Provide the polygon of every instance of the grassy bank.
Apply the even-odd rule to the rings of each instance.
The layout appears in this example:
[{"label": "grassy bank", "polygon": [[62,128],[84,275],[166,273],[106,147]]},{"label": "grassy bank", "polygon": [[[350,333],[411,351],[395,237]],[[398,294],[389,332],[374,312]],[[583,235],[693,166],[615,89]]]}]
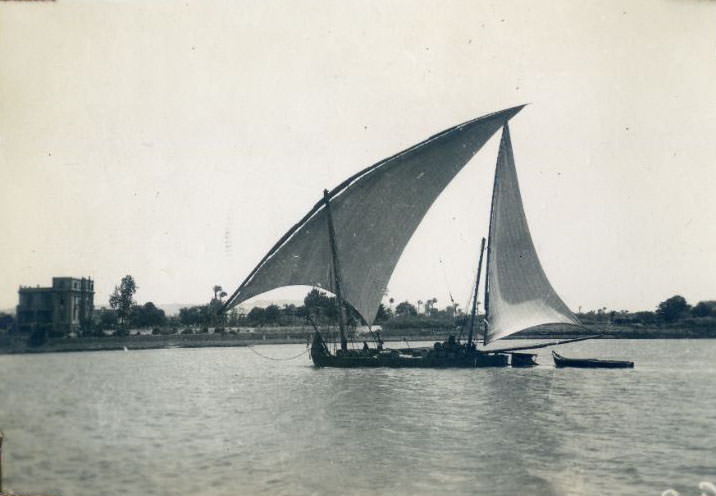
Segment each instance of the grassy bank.
[{"label": "grassy bank", "polygon": [[26,336],[0,337],[0,354],[93,351],[131,350],[173,348],[224,347],[231,347],[264,344],[307,343],[306,335],[283,333],[272,333],[270,334],[183,334],[161,335],[144,335],[66,338],[48,338],[44,344],[37,346],[28,345]]}]

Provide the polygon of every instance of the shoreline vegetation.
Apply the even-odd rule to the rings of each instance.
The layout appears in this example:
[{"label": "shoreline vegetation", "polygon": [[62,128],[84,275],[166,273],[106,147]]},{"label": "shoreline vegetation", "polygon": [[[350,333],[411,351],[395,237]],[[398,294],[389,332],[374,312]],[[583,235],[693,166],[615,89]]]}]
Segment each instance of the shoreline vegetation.
[{"label": "shoreline vegetation", "polygon": [[[34,325],[29,329],[19,328],[12,315],[0,313],[0,354],[29,353],[247,346],[269,344],[309,343],[316,325],[330,343],[336,339],[339,314],[336,299],[325,292],[313,288],[305,297],[302,305],[255,307],[247,312],[237,307],[225,313],[221,312],[226,294],[220,286],[213,286],[213,297],[208,304],[180,308],[178,315],[168,317],[150,301],[139,306],[132,298],[138,287],[131,275],[126,275],[109,298],[109,307],[93,310],[91,317],[75,329],[58,329],[50,324]],[[565,339],[598,335],[602,338],[619,339],[681,339],[716,338],[716,301],[702,301],[691,307],[683,297],[676,295],[658,304],[655,311],[609,311],[605,308],[576,314],[583,326],[549,325],[534,327],[512,335],[505,339]],[[355,310],[344,302],[347,334],[353,346],[362,347],[364,341],[374,347],[379,338],[398,347],[410,347],[411,342],[444,341],[450,334],[465,340],[471,317],[453,302],[440,310],[435,297],[417,301],[415,305],[407,301],[396,303],[392,297],[379,307],[373,329],[369,330]],[[474,326],[478,341],[484,324],[484,315],[478,312]]]}]

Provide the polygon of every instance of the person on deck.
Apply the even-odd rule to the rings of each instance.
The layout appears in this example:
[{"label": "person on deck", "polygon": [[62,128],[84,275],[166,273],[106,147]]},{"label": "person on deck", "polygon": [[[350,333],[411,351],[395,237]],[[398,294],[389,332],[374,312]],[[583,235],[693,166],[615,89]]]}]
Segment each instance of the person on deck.
[{"label": "person on deck", "polygon": [[377,343],[377,351],[382,351],[383,349],[383,341],[379,332],[377,330],[375,333],[375,339]]}]

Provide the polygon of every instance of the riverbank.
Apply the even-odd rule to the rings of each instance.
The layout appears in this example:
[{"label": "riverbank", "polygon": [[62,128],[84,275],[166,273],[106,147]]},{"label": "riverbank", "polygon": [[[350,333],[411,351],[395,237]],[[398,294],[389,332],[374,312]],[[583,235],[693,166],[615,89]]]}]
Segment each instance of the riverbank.
[{"label": "riverbank", "polygon": [[176,334],[174,335],[135,335],[119,337],[111,336],[102,337],[48,338],[44,344],[37,346],[29,346],[25,336],[16,336],[0,339],[0,354],[31,353],[46,353],[92,351],[110,351],[139,350],[170,348],[232,347],[237,347],[264,344],[284,344],[307,343],[307,336],[273,335],[263,335],[259,336],[224,334],[202,334],[186,335]]},{"label": "riverbank", "polygon": [[[274,344],[309,344],[312,332],[308,327],[277,327],[255,328],[241,332],[209,332],[193,334],[158,334],[138,333],[126,336],[81,337],[49,338],[40,346],[31,346],[26,335],[0,336],[0,354],[77,352],[84,351],[113,351],[176,348],[235,347]],[[610,339],[716,339],[716,328],[698,328],[601,326],[591,325],[584,328],[564,327],[537,328],[512,335],[506,339],[567,339],[595,335]],[[433,341],[444,340],[453,331],[449,329],[404,328],[406,329],[385,329],[380,333],[386,342],[402,342]],[[367,335],[354,338],[358,342],[365,341],[372,342],[371,337]]]}]

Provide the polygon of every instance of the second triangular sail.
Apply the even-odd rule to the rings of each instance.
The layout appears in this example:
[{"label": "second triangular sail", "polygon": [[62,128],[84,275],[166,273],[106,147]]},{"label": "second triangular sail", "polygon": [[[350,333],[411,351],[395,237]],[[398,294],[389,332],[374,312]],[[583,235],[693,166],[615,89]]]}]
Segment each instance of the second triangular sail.
[{"label": "second triangular sail", "polygon": [[536,253],[525,217],[516,171],[508,126],[504,125],[495,174],[488,248],[486,308],[488,323],[485,339],[487,343],[527,328],[543,324],[559,323],[581,325],[577,319],[553,289],[543,270]]}]

